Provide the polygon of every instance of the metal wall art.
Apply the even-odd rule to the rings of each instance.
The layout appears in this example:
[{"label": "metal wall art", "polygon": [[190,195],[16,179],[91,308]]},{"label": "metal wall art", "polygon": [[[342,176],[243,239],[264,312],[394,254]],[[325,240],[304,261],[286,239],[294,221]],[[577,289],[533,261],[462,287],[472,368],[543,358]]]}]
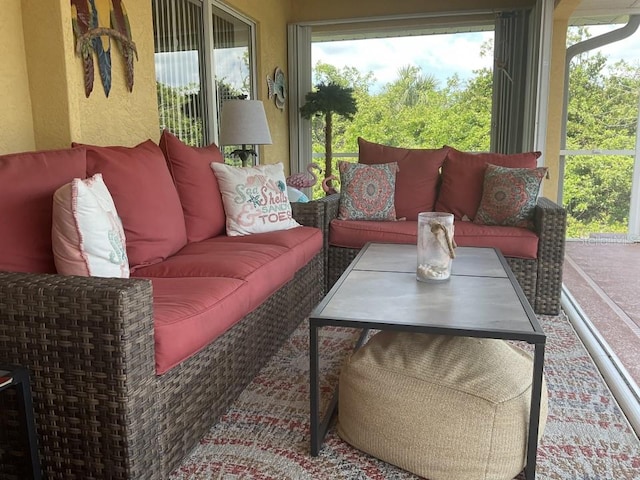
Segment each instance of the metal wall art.
[{"label": "metal wall art", "polygon": [[283,71],[278,67],[276,67],[273,77],[273,79],[267,76],[268,91],[268,95],[269,99],[274,98],[276,106],[281,110],[285,109],[284,108],[287,94],[285,77]]},{"label": "metal wall art", "polygon": [[131,92],[133,88],[134,78],[134,55],[137,60],[137,51],[136,46],[132,39],[130,26],[123,0],[71,0],[72,23],[76,41],[75,51],[78,56],[82,58],[84,73],[84,85],[86,98],[92,93],[94,81],[94,63],[93,54],[97,58],[99,72],[105,94],[108,98],[111,87],[111,40],[113,39],[125,59],[127,88]]}]

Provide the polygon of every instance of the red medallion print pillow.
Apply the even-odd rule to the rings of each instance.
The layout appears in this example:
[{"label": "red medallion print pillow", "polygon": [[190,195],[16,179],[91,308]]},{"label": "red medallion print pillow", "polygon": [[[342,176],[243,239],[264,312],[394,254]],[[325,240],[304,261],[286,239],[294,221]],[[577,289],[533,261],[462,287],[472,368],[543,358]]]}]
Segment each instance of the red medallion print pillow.
[{"label": "red medallion print pillow", "polygon": [[342,220],[363,220],[392,221],[396,220],[396,215],[394,199],[396,178],[398,167],[396,162],[386,164],[374,165],[355,164],[348,162],[338,162],[341,182],[341,194],[338,218]]},{"label": "red medallion print pillow", "polygon": [[507,168],[489,164],[486,169],[482,199],[473,223],[490,225],[525,227],[531,228],[533,217],[541,182],[547,170],[546,166],[532,169],[522,168]]}]

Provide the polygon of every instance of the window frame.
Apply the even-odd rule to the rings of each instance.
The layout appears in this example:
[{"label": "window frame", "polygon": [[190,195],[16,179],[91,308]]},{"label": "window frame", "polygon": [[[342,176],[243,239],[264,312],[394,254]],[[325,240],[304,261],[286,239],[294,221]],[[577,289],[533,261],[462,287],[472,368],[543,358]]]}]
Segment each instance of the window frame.
[{"label": "window frame", "polygon": [[[299,115],[299,108],[304,102],[304,95],[309,88],[311,76],[311,43],[320,31],[330,35],[340,30],[347,24],[354,28],[361,24],[367,29],[368,25],[376,22],[381,25],[386,21],[397,22],[420,22],[424,25],[448,23],[453,26],[457,23],[472,19],[482,21],[490,16],[495,19],[496,9],[478,9],[457,11],[392,16],[352,18],[343,21],[337,20],[307,21],[299,22],[289,25],[288,45],[290,86],[289,93],[291,104],[289,124],[292,132],[290,139],[291,168],[293,173],[305,171],[306,166],[312,159],[310,132],[310,122]],[[548,63],[549,53],[544,47],[548,44],[551,33],[553,8],[553,0],[536,0],[534,5],[528,7],[531,11],[529,26],[531,33],[528,38],[527,63],[532,70],[523,87],[527,95],[523,113],[525,131],[519,145],[521,151],[544,150],[546,146],[546,97],[550,80],[550,75]],[[515,8],[504,8],[506,12]]]},{"label": "window frame", "polygon": [[208,74],[206,83],[207,93],[213,113],[209,123],[208,136],[219,146],[219,132],[220,110],[217,97],[215,81],[216,69],[214,58],[214,45],[213,16],[215,7],[220,10],[240,21],[246,24],[249,30],[249,62],[250,92],[249,99],[253,99],[257,98],[257,65],[256,54],[257,50],[256,33],[256,25],[254,21],[218,0],[209,0],[204,2],[204,8],[205,48],[208,53],[206,56],[205,67]]},{"label": "window frame", "polygon": [[[173,0],[172,4],[192,4],[201,9],[202,22],[201,29],[203,33],[203,63],[198,66],[203,70],[200,74],[200,90],[204,95],[203,127],[200,141],[203,146],[213,142],[219,145],[220,108],[216,92],[216,67],[214,59],[214,27],[213,16],[221,12],[246,25],[248,31],[249,67],[249,98],[257,98],[258,85],[257,80],[257,56],[256,23],[248,17],[218,0]],[[171,15],[171,8],[164,12],[170,22],[174,22],[176,18]],[[154,16],[156,11],[155,3],[152,8]],[[158,32],[154,29],[154,42]],[[161,32],[166,34],[171,32]]]}]

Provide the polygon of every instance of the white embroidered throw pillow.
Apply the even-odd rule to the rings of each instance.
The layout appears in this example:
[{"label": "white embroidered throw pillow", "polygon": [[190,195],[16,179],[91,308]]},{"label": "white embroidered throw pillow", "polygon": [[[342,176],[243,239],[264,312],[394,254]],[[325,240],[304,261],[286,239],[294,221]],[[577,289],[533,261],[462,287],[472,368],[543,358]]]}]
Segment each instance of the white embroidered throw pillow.
[{"label": "white embroidered throw pillow", "polygon": [[253,167],[234,167],[220,163],[212,162],[211,166],[217,179],[222,196],[226,219],[226,230],[228,236],[237,236],[289,229],[300,226],[292,217],[291,207],[288,197],[284,174],[284,168],[281,163],[269,165],[261,165]]},{"label": "white embroidered throw pillow", "polygon": [[111,196],[100,174],[96,174],[92,177],[84,180],[77,178],[56,190],[53,201],[52,243],[55,263],[58,273],[68,275],[129,278],[129,269],[124,230]]}]

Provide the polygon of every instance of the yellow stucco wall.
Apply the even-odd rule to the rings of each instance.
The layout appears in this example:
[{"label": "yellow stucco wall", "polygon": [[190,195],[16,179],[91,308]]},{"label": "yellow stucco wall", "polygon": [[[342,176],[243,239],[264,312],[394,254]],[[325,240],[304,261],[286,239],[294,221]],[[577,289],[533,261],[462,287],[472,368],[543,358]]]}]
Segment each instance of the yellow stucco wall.
[{"label": "yellow stucco wall", "polygon": [[133,145],[150,138],[158,141],[159,133],[155,78],[152,14],[150,2],[141,2],[130,0],[126,2],[133,38],[138,50],[139,60],[135,61],[134,88],[132,94],[126,90],[123,58],[116,46],[112,43],[112,88],[109,98],[105,97],[96,67],[93,93],[87,99],[85,95],[81,60],[75,54],[75,43],[71,22],[70,0],[3,0],[0,22],[0,44],[3,51],[0,64],[0,100],[5,107],[0,117],[0,154],[26,150],[68,147],[72,141],[105,145],[112,144]]},{"label": "yellow stucco wall", "polygon": [[27,69],[22,21],[21,4],[20,0],[3,0],[0,21],[0,102],[2,109],[0,115],[0,154],[31,150],[35,149]]},{"label": "yellow stucco wall", "polygon": [[550,71],[549,100],[547,112],[547,122],[546,145],[544,154],[545,166],[549,168],[549,174],[550,180],[543,182],[543,196],[554,200],[558,199],[559,185],[559,158],[563,112],[564,79],[565,69],[567,20],[554,20],[552,43],[552,59],[550,65]]},{"label": "yellow stucco wall", "polygon": [[[66,67],[64,30],[62,24],[61,0],[42,2],[35,0],[22,0],[22,9],[25,49],[33,118],[35,145],[36,149],[60,148],[69,146],[69,90]],[[67,7],[70,2],[65,2]]]},{"label": "yellow stucco wall", "polygon": [[287,175],[289,172],[289,144],[288,101],[283,111],[277,108],[273,100],[268,99],[267,76],[272,77],[276,67],[280,67],[288,80],[287,57],[287,25],[291,12],[291,0],[230,0],[225,3],[240,13],[246,16],[256,23],[256,39],[257,49],[256,56],[258,99],[263,101],[273,143],[274,144],[260,147],[261,163],[271,164],[280,162],[284,164]]},{"label": "yellow stucco wall", "polygon": [[546,145],[544,154],[545,164],[549,169],[550,180],[543,182],[542,192],[543,196],[557,201],[559,189],[559,158],[563,117],[564,78],[565,72],[566,48],[566,35],[570,16],[582,0],[559,0],[554,10],[554,17],[551,49],[549,97],[547,119]]},{"label": "yellow stucco wall", "polygon": [[[110,94],[106,97],[98,74],[97,63],[93,91],[87,99],[85,95],[81,60],[74,53],[71,45],[64,49],[68,66],[69,95],[72,108],[71,115],[71,139],[77,142],[104,145],[116,144],[132,146],[150,138],[157,142],[160,137],[155,75],[153,21],[150,1],[124,0],[132,31],[132,37],[138,52],[138,60],[134,62],[134,84],[132,93],[127,90],[124,59],[117,46],[112,41],[112,84]],[[73,40],[70,11],[68,0],[62,0],[65,6],[63,10],[63,26],[68,40]]]}]

